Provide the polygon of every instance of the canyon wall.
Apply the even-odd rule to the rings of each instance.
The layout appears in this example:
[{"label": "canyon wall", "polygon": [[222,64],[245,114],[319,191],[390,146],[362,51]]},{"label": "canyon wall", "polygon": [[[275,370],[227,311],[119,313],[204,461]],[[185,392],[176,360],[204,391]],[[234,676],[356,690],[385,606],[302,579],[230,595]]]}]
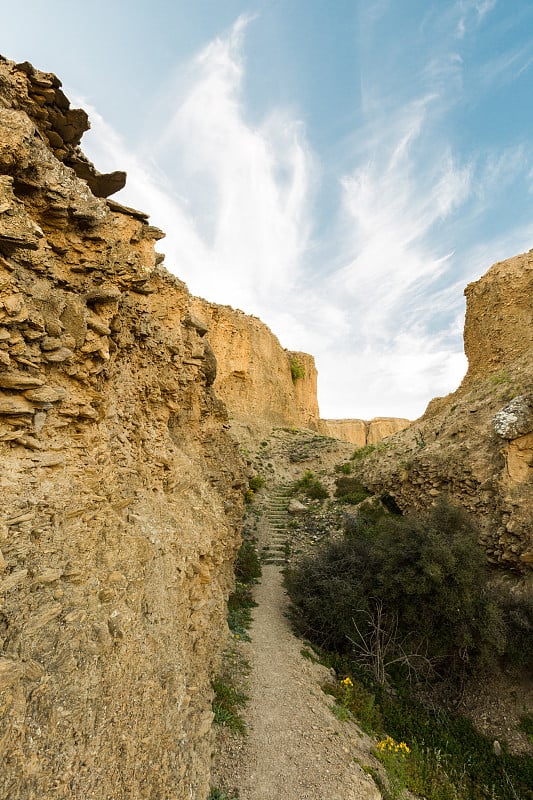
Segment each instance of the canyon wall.
[{"label": "canyon wall", "polygon": [[411,421],[405,418],[377,417],[369,421],[354,419],[340,419],[336,420],[326,419],[321,419],[319,423],[319,431],[325,435],[349,442],[360,448],[370,444],[374,444],[404,429],[410,425]]},{"label": "canyon wall", "polygon": [[210,303],[200,298],[193,298],[193,309],[199,325],[207,332],[217,366],[214,390],[227,406],[230,414],[231,424],[237,439],[256,443],[275,427],[294,427],[314,430],[323,435],[346,441],[360,447],[377,442],[408,426],[411,422],[407,419],[379,417],[369,421],[355,419],[337,420],[321,419],[317,397],[317,371],[313,357],[306,353],[285,350],[270,329],[259,319],[227,306]]},{"label": "canyon wall", "polygon": [[232,565],[239,539],[245,478],[237,447],[227,432],[227,412],[212,390],[215,368],[203,327],[194,319],[192,299],[185,286],[162,269],[153,244],[163,235],[142,214],[103,198],[123,183],[123,174],[99,175],[77,147],[88,122],[84,111],[71,110],[56,76],[0,59],[0,522],[0,796],[19,799],[42,798],[186,799],[207,797],[210,750],[212,678],[226,633],[225,602],[232,585]]},{"label": "canyon wall", "polygon": [[[285,351],[272,331],[259,319],[227,306],[218,305],[195,297],[193,302],[195,314],[209,332],[208,337],[217,362],[217,373],[213,389],[227,406],[233,426],[239,438],[259,439],[274,427],[291,426],[316,430],[319,422],[319,411],[317,397],[317,372],[313,357],[305,353]],[[291,364],[299,376],[293,378]]]},{"label": "canyon wall", "polygon": [[480,526],[480,538],[492,563],[526,575],[533,569],[533,251],[494,265],[481,279],[466,287],[467,307],[464,338],[469,367],[461,386],[451,395],[433,400],[422,417],[359,463],[357,468],[361,480],[373,491],[389,494],[403,510],[427,507],[443,495],[460,504],[474,514]]}]

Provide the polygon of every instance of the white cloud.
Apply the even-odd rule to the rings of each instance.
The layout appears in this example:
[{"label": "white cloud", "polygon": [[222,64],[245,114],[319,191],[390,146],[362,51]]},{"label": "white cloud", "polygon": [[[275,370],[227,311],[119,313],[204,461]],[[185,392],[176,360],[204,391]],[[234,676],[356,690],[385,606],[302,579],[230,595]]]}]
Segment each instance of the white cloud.
[{"label": "white cloud", "polygon": [[[83,145],[100,170],[124,168],[128,171],[128,186],[116,199],[150,211],[153,223],[163,228],[168,236],[158,247],[166,253],[166,266],[187,283],[193,293],[242,308],[251,313],[268,316],[269,307],[284,303],[299,281],[302,256],[306,246],[309,226],[307,209],[313,177],[313,163],[301,123],[291,119],[280,109],[276,110],[257,128],[247,123],[240,94],[243,72],[241,53],[242,38],[250,18],[240,17],[226,38],[218,38],[204,49],[189,68],[188,87],[182,87],[181,98],[168,97],[168,103],[178,103],[157,142],[151,144],[154,159],[165,166],[165,178],[153,162],[144,168],[139,157],[132,154],[93,108],[89,108],[94,130]],[[173,186],[179,187],[181,197],[174,194]]]},{"label": "white cloud", "polygon": [[498,54],[493,58],[483,64],[479,74],[482,82],[485,86],[490,87],[496,84],[500,85],[504,85],[509,83],[520,77],[523,73],[527,71],[533,63],[533,46],[529,44],[523,46],[517,47]]},{"label": "white cloud", "polygon": [[214,40],[197,58],[191,70],[191,84],[155,147],[158,159],[173,164],[174,181],[195,187],[190,194],[190,210],[200,234],[212,252],[213,258],[208,274],[199,283],[193,273],[184,276],[195,292],[202,292],[209,285],[211,295],[225,302],[239,302],[258,313],[264,308],[266,297],[289,291],[297,280],[308,235],[307,209],[313,172],[312,160],[301,123],[291,119],[281,110],[276,110],[257,128],[247,122],[241,96],[243,69],[240,51],[242,35],[248,21],[241,17],[227,38]]},{"label": "white cloud", "polygon": [[468,29],[477,27],[482,21],[497,5],[497,0],[458,0],[455,6],[454,12],[459,16],[456,29],[456,34],[457,38],[463,38],[468,31]]},{"label": "white cloud", "polygon": [[[328,264],[317,263],[312,238],[311,200],[317,187],[319,169],[307,143],[303,126],[283,109],[273,108],[259,125],[249,121],[241,92],[246,69],[241,50],[249,18],[240,18],[227,36],[215,39],[189,66],[178,90],[170,90],[157,102],[172,109],[156,141],[149,142],[153,160],[142,162],[92,109],[93,134],[86,149],[101,171],[126,168],[129,186],[117,199],[151,212],[153,221],[168,234],[158,248],[167,253],[166,266],[186,282],[192,292],[261,316],[286,347],[314,353],[319,369],[319,396],[324,417],[419,416],[432,396],[445,394],[457,386],[467,366],[462,351],[463,288],[466,281],[478,277],[505,245],[513,252],[510,242],[525,239],[530,230],[470,250],[459,257],[444,237],[434,236],[470,202],[469,213],[481,216],[490,202],[490,194],[509,173],[527,172],[523,148],[512,148],[460,163],[437,123],[453,105],[462,86],[462,59],[455,49],[454,20],[448,20],[449,48],[428,48],[424,78],[407,97],[383,103],[378,76],[372,75],[372,89],[362,86],[364,121],[354,134],[353,171],[338,176],[342,204],[330,240],[319,249],[328,253]],[[481,22],[495,2],[462,2],[457,5],[466,26]]]}]

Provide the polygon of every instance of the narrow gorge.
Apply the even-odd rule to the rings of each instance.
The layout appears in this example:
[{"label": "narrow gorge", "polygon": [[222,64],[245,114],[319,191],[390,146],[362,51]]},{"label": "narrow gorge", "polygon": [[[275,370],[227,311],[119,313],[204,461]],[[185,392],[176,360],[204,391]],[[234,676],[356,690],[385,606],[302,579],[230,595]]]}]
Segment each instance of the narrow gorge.
[{"label": "narrow gorge", "polygon": [[379,417],[373,420],[321,420],[318,407],[315,364],[311,355],[287,351],[259,319],[191,295],[185,284],[167,270],[155,245],[164,236],[143,213],[108,198],[125,185],[125,173],[100,174],[79,148],[89,124],[85,111],[71,108],[57,76],[0,57],[0,475],[0,797],[22,800],[45,798],[76,800],[205,800],[209,795],[213,713],[211,685],[227,641],[226,604],[234,585],[233,565],[241,540],[245,496],[252,473],[252,456],[274,428],[303,429],[313,435],[343,440],[342,452],[364,447],[368,456],[357,461],[357,476],[371,492],[391,498],[401,511],[428,507],[443,494],[477,515],[488,560],[519,592],[533,592],[533,251],[493,266],[482,279],[468,287],[465,344],[470,370],[455,394],[434,400],[419,421]]}]

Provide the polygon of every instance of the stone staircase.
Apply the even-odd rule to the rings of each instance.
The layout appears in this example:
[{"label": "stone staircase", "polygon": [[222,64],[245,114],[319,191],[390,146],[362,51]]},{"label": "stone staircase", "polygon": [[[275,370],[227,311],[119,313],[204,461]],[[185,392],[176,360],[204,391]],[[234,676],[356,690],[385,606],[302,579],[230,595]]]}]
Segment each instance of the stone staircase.
[{"label": "stone staircase", "polygon": [[272,491],[265,508],[264,517],[270,532],[269,543],[262,547],[262,563],[269,564],[286,565],[289,545],[287,524],[289,519],[287,509],[289,499],[291,495],[291,484],[278,484]]}]

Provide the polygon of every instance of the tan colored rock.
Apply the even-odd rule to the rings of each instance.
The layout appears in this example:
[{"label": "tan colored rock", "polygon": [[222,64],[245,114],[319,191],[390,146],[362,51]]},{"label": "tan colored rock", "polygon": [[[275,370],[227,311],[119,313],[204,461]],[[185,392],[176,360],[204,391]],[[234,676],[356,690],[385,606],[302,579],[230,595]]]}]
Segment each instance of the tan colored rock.
[{"label": "tan colored rock", "polygon": [[360,448],[370,444],[374,444],[402,430],[410,425],[411,421],[404,418],[378,417],[369,421],[353,419],[337,420],[320,420],[319,431],[324,434],[351,443]]},{"label": "tan colored rock", "polygon": [[[246,432],[257,440],[274,426],[290,426],[317,429],[319,418],[316,383],[317,373],[313,357],[308,354],[284,350],[275,336],[261,320],[227,306],[222,306],[194,297],[193,304],[193,318],[186,323],[207,339],[216,359],[216,378],[213,385],[215,391],[227,405],[233,426],[241,433]],[[291,362],[301,366],[301,377],[293,379],[291,372]]]},{"label": "tan colored rock", "polygon": [[227,432],[227,412],[210,387],[209,345],[204,332],[190,323],[194,304],[185,286],[161,268],[153,243],[162,235],[147,223],[147,216],[96,197],[121,183],[123,177],[94,175],[76,146],[88,120],[83,112],[71,110],[56,77],[0,58],[0,349],[6,369],[0,372],[1,545],[3,570],[0,581],[3,620],[0,689],[2,696],[0,795],[26,800],[32,797],[83,797],[205,799],[209,786],[212,681],[225,640],[226,600],[233,584],[233,560],[239,542],[245,474],[238,448]]},{"label": "tan colored rock", "polygon": [[5,389],[18,389],[22,390],[35,389],[43,386],[44,380],[36,376],[21,372],[4,372],[0,374],[0,388]]},{"label": "tan colored rock", "polygon": [[65,399],[66,397],[66,391],[63,387],[56,388],[48,386],[41,386],[41,387],[24,392],[24,396],[33,403],[55,403]]},{"label": "tan colored rock", "polygon": [[25,415],[32,414],[35,409],[34,405],[28,400],[21,395],[11,394],[0,392],[0,415]]},{"label": "tan colored rock", "polygon": [[519,484],[533,484],[533,433],[529,433],[512,440],[504,451],[509,481],[512,486]]},{"label": "tan colored rock", "polygon": [[374,444],[381,441],[386,438],[393,435],[406,428],[411,424],[410,420],[403,418],[378,417],[373,419],[369,422],[369,426],[366,444]]},{"label": "tan colored rock", "polygon": [[366,421],[357,419],[321,419],[319,429],[322,434],[348,442],[352,443],[357,447],[363,447],[367,444],[368,424]]},{"label": "tan colored rock", "polygon": [[441,494],[461,505],[473,514],[481,529],[480,538],[492,563],[520,573],[531,568],[533,517],[533,415],[533,251],[494,265],[480,280],[466,288],[465,350],[469,363],[468,372],[457,391],[446,397],[433,400],[422,417],[389,440],[391,446],[356,463],[359,476],[369,489],[392,496],[401,509],[419,509],[431,505]]},{"label": "tan colored rock", "polygon": [[4,690],[21,678],[23,674],[23,667],[21,663],[11,659],[4,658],[0,658],[0,691]]},{"label": "tan colored rock", "polygon": [[13,195],[13,180],[11,176],[0,175],[0,242],[5,245],[33,249],[37,249],[39,241],[43,236],[42,230],[25,210],[23,204]]}]

